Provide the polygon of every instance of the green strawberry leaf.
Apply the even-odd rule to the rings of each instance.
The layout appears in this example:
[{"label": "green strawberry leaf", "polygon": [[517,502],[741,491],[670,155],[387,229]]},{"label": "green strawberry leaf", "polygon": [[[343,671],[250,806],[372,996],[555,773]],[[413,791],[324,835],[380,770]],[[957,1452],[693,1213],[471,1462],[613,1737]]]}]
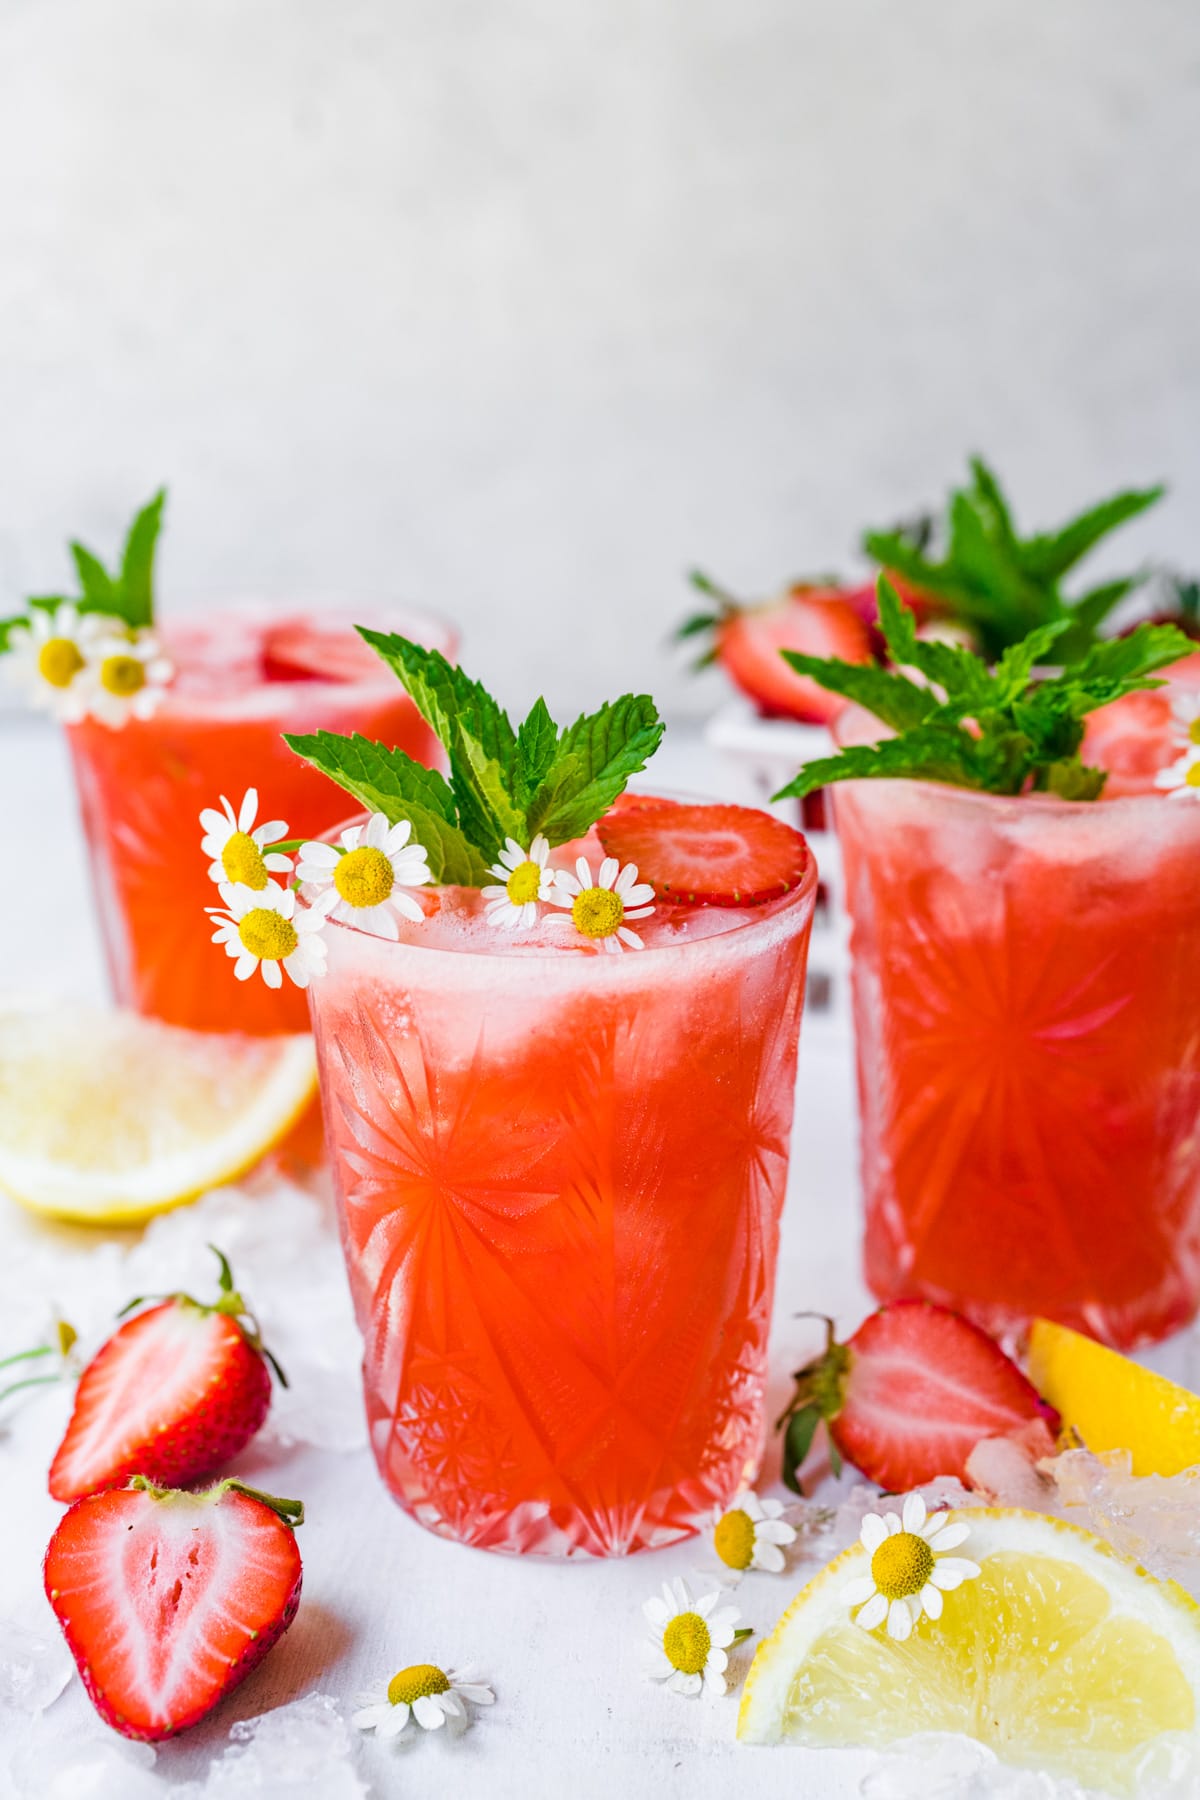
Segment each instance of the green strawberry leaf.
[{"label": "green strawberry leaf", "polygon": [[434,882],[480,887],[488,878],[484,859],[459,826],[454,797],[444,777],[413,760],[398,748],[390,748],[356,734],[348,737],[324,731],[309,734],[283,734],[289,747],[371,811],[384,813],[391,825],[406,819],[412,826],[413,838],[424,847]]}]

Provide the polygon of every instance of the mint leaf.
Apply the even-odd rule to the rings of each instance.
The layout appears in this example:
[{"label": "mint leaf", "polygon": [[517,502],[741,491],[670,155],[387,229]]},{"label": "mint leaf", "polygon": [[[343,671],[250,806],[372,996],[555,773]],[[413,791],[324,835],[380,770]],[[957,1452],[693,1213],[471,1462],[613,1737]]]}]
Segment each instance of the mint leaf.
[{"label": "mint leaf", "polygon": [[850,746],[834,756],[821,758],[804,765],[793,780],[772,797],[775,801],[791,797],[801,798],[816,789],[842,780],[883,777],[931,780],[957,785],[978,786],[970,749],[971,741],[965,732],[952,726],[919,726],[874,745]]},{"label": "mint leaf", "polygon": [[558,738],[558,729],[543,698],[539,698],[518,730],[514,762],[514,794],[522,808],[526,808],[548,772],[556,753]]},{"label": "mint leaf", "polygon": [[969,481],[950,495],[941,532],[944,550],[940,557],[902,531],[867,531],[863,548],[884,568],[900,575],[973,628],[992,659],[1038,626],[1064,618],[1072,626],[1057,645],[1060,659],[1070,663],[1086,652],[1105,616],[1142,578],[1129,576],[1104,583],[1072,599],[1059,585],[1081,560],[1113,530],[1158,501],[1163,489],[1130,490],[1087,510],[1057,531],[1021,538],[997,476],[980,457],[971,458]]},{"label": "mint leaf", "polygon": [[69,547],[79,578],[82,594],[79,604],[80,609],[122,616],[118,586],[96,556],[80,543],[72,541]]},{"label": "mint leaf", "polygon": [[652,699],[644,695],[627,695],[591,714],[582,716],[561,735],[555,757],[529,807],[529,829],[543,831],[553,844],[582,835],[602,816],[624,789],[630,776],[642,769],[657,748],[665,728]]},{"label": "mint leaf", "polygon": [[866,708],[894,729],[903,730],[920,723],[937,707],[937,697],[898,672],[886,670],[873,664],[853,664],[834,659],[824,659],[792,651],[783,651],[784,660],[799,674],[810,676],[828,689]]},{"label": "mint leaf", "polygon": [[950,656],[932,654],[952,647],[923,643],[885,576],[877,585],[881,620],[891,654],[914,662],[945,691],[944,703],[933,700],[923,716],[906,716],[904,692],[885,671],[870,671],[856,684],[844,662],[784,654],[791,665],[838,693],[850,693],[898,733],[874,745],[857,745],[804,766],[776,798],[802,796],[825,784],[846,779],[904,777],[946,782],[982,791],[1012,795],[1036,789],[1081,802],[1097,799],[1105,783],[1105,771],[1086,768],[1079,758],[1086,714],[1131,692],[1160,685],[1152,673],[1189,653],[1192,642],[1174,625],[1143,624],[1124,638],[1096,643],[1083,660],[1051,678],[1038,678],[1038,666],[1072,628],[1063,618],[1039,626],[1003,653],[993,671],[975,654],[955,648]]},{"label": "mint leaf", "polygon": [[411,823],[413,838],[425,848],[433,880],[441,883],[478,886],[488,880],[484,860],[459,827],[453,793],[442,775],[423,766],[397,748],[387,747],[357,734],[347,737],[325,731],[310,734],[284,734],[284,740],[293,751],[348,792],[371,812],[382,812],[393,825],[405,820]]},{"label": "mint leaf", "polygon": [[127,536],[120,575],[121,615],[132,626],[136,628],[151,626],[154,616],[154,568],[155,554],[167,495],[164,488],[137,514]]}]

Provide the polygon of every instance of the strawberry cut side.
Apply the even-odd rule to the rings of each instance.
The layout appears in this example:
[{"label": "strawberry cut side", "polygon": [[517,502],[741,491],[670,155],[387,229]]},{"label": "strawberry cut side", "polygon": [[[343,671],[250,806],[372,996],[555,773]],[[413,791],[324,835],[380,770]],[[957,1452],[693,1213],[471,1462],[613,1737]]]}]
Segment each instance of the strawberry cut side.
[{"label": "strawberry cut side", "polygon": [[778,899],[801,884],[812,858],[803,835],[770,814],[732,804],[695,805],[650,800],[606,815],[597,828],[605,853],[637,866],[640,879],[652,884],[658,899],[676,904],[748,907]]},{"label": "strawberry cut side", "polygon": [[981,1440],[1019,1436],[1037,1419],[1056,1432],[1059,1417],[990,1335],[952,1311],[918,1299],[888,1304],[870,1316],[843,1345],[834,1341],[831,1325],[825,1353],[796,1375],[796,1396],[786,1415],[785,1481],[798,1491],[797,1474],[819,1422],[824,1419],[835,1451],[887,1491],[902,1492],[943,1475],[967,1479],[967,1460]]},{"label": "strawberry cut side", "polygon": [[299,1603],[303,1569],[292,1526],[279,1509],[299,1521],[303,1512],[296,1502],[274,1502],[229,1482],[199,1494],[158,1489],[144,1482],[78,1500],[63,1517],[50,1542],[44,1562],[44,1587],[89,1695],[103,1720],[126,1737],[156,1742],[197,1723],[256,1666],[291,1623]]}]

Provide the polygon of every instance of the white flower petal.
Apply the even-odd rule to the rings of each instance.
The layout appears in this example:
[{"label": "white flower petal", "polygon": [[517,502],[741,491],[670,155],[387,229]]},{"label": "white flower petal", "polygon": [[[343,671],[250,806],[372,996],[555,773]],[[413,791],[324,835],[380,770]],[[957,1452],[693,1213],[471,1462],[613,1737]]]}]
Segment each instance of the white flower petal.
[{"label": "white flower petal", "polygon": [[961,1522],[938,1526],[938,1520],[946,1517],[945,1513],[933,1515],[931,1522],[934,1528],[928,1535],[928,1541],[931,1549],[938,1553],[947,1552],[966,1540],[970,1533],[970,1526]]},{"label": "white flower petal", "polygon": [[753,1566],[774,1573],[782,1571],[786,1565],[786,1559],[780,1547],[761,1536],[761,1529],[756,1535],[756,1540],[753,1548],[752,1559]]},{"label": "white flower petal", "polygon": [[888,1602],[883,1595],[876,1593],[861,1609],[856,1616],[855,1623],[865,1630],[873,1630],[883,1623],[888,1614]]},{"label": "white flower petal", "polygon": [[860,1540],[865,1549],[873,1553],[888,1535],[888,1530],[884,1517],[875,1513],[867,1513],[863,1519],[860,1534]]},{"label": "white flower petal", "polygon": [[926,1508],[924,1500],[919,1493],[910,1493],[904,1500],[902,1512],[902,1526],[906,1533],[919,1534],[926,1517]]},{"label": "white flower petal", "polygon": [[896,1642],[905,1642],[912,1633],[913,1623],[911,1611],[903,1598],[892,1601],[888,1609],[887,1624],[887,1635]]},{"label": "white flower petal", "polygon": [[430,1695],[420,1695],[412,1703],[412,1710],[418,1724],[427,1730],[437,1730],[445,1725],[445,1715],[442,1708],[438,1703],[438,1698]]},{"label": "white flower petal", "polygon": [[921,1592],[920,1598],[925,1611],[932,1620],[936,1620],[940,1618],[943,1608],[943,1601],[942,1592],[931,1582],[927,1582]]},{"label": "white flower petal", "polygon": [[875,1584],[871,1576],[862,1576],[849,1581],[839,1592],[839,1598],[850,1608],[864,1605],[876,1592]]}]

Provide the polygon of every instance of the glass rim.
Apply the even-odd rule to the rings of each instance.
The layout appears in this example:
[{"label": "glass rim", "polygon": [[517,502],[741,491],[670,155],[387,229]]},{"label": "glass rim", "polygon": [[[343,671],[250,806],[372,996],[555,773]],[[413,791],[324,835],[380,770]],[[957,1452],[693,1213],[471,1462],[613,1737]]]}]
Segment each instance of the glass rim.
[{"label": "glass rim", "polygon": [[[816,857],[805,833],[796,830],[806,845],[807,863],[800,881],[788,892],[754,910],[763,916],[748,919],[726,930],[670,944],[644,945],[640,951],[626,948],[620,953],[607,953],[599,949],[587,955],[571,951],[569,961],[562,948],[523,949],[517,954],[505,953],[499,928],[495,928],[497,949],[456,948],[404,939],[383,938],[343,919],[328,918],[325,929],[348,933],[358,940],[374,942],[387,951],[403,952],[414,951],[430,957],[451,957],[460,962],[515,965],[598,966],[615,973],[615,967],[632,961],[637,967],[645,956],[676,956],[702,946],[730,940],[744,941],[746,933],[758,933],[781,920],[790,920],[795,911],[814,907],[820,875]],[[680,794],[677,790],[638,790],[648,798],[681,799],[695,804],[738,805],[742,802]],[[322,833],[319,841],[334,841],[347,827],[364,822],[370,815],[364,808]],[[709,912],[752,909],[708,907]],[[429,884],[433,891],[457,884]],[[763,807],[744,807],[744,811],[765,812]],[[299,904],[309,905],[298,891]]]}]

